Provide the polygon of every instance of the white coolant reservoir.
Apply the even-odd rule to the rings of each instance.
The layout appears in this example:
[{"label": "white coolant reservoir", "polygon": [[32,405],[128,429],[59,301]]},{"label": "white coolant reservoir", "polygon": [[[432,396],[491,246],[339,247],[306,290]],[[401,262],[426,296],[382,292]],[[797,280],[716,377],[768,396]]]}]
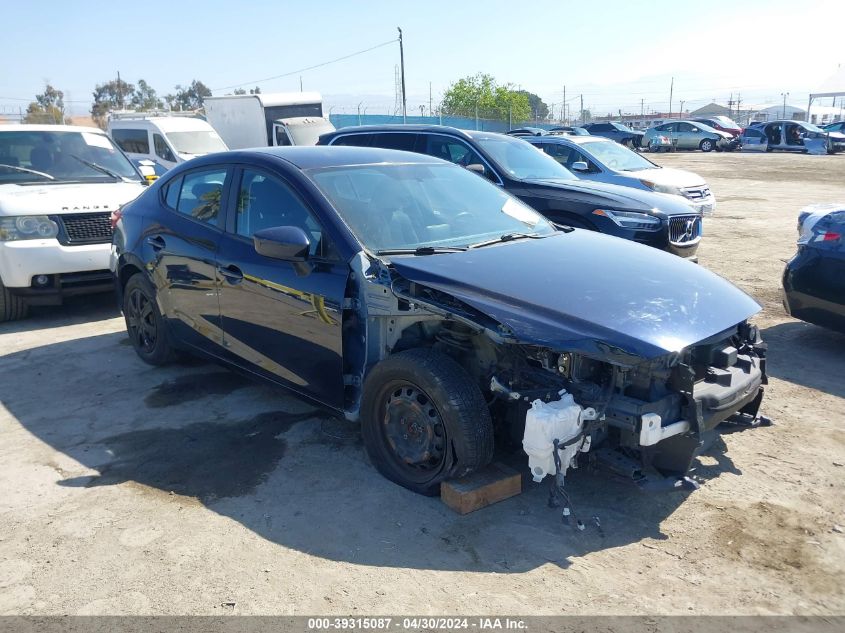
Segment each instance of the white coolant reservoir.
[{"label": "white coolant reservoir", "polygon": [[[548,474],[555,474],[554,451],[554,440],[557,439],[559,444],[563,444],[582,433],[584,421],[597,418],[593,408],[583,408],[575,402],[572,395],[562,390],[560,400],[546,403],[539,399],[532,402],[531,406],[527,413],[523,443],[523,447],[529,458],[529,465],[534,481],[539,482]],[[561,474],[564,474],[579,450],[589,450],[589,442],[578,442],[559,450],[561,461]]]}]

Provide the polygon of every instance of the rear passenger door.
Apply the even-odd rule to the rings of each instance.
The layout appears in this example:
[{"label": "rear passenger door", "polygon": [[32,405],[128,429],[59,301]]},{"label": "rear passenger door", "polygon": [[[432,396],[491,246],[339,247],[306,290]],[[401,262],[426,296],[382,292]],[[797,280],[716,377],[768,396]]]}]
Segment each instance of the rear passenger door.
[{"label": "rear passenger door", "polygon": [[211,166],[186,172],[168,183],[162,189],[162,211],[148,229],[144,238],[144,255],[156,288],[161,310],[179,340],[215,355],[221,353],[222,335],[219,322],[218,284],[215,257],[222,233],[223,217],[221,211],[231,176],[230,169],[225,166]]}]

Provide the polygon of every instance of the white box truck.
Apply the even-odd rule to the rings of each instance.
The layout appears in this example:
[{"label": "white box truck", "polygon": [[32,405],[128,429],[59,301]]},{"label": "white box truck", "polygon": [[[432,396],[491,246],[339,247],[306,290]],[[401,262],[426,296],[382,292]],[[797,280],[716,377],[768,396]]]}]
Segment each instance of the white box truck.
[{"label": "white box truck", "polygon": [[300,145],[315,145],[320,135],[335,130],[334,126],[323,116],[321,94],[314,92],[278,93],[206,97],[204,103],[207,119],[230,149],[239,149],[251,147]]}]

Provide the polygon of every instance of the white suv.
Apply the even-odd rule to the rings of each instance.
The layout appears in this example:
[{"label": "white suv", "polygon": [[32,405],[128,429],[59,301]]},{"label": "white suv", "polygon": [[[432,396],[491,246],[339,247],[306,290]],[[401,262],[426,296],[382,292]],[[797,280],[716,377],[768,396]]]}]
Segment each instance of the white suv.
[{"label": "white suv", "polygon": [[112,282],[109,270],[109,259],[112,234],[110,213],[144,191],[144,179],[128,159],[103,132],[95,128],[57,125],[0,125],[0,322],[25,317],[29,305],[58,305],[65,295],[110,290]]}]

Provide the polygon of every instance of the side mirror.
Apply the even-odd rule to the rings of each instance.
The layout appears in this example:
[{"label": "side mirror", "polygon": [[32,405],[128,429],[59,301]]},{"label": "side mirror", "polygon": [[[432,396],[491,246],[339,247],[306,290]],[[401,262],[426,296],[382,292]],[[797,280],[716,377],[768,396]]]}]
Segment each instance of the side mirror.
[{"label": "side mirror", "polygon": [[310,247],[310,239],[301,228],[293,226],[282,226],[258,230],[253,236],[254,248],[258,254],[275,259],[292,262],[304,262],[308,259]]},{"label": "side mirror", "polygon": [[579,172],[586,172],[590,169],[586,161],[575,161],[571,166],[571,170]]},{"label": "side mirror", "polygon": [[482,164],[474,163],[466,166],[466,169],[479,175],[484,176],[487,174],[485,168]]}]

